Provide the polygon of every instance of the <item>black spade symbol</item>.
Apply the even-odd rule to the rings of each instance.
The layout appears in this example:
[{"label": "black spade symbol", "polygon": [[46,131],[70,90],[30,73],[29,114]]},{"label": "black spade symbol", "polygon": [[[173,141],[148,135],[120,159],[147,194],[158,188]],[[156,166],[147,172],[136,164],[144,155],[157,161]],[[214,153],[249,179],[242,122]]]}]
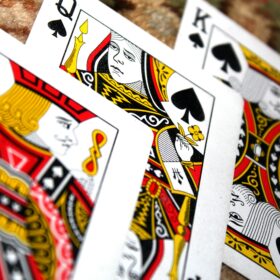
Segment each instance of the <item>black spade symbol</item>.
[{"label": "black spade symbol", "polygon": [[279,236],[276,240],[276,246],[279,254],[280,256],[280,238]]},{"label": "black spade symbol", "polygon": [[225,44],[218,45],[212,48],[212,52],[215,57],[219,60],[224,61],[224,63],[221,69],[223,71],[224,71],[226,74],[228,70],[228,66],[234,70],[236,72],[240,72],[241,70],[241,66],[234,50],[231,44],[227,43]]},{"label": "black spade symbol", "polygon": [[204,47],[204,44],[199,33],[193,33],[195,34],[190,34],[189,37],[190,40],[194,43],[193,46],[195,48],[199,47],[202,48]]},{"label": "black spade symbol", "polygon": [[63,37],[65,37],[67,35],[66,30],[62,21],[60,20],[53,20],[48,23],[48,27],[55,32],[52,35],[56,37],[56,39],[58,34]]},{"label": "black spade symbol", "polygon": [[181,119],[187,123],[189,123],[189,113],[197,120],[202,122],[205,118],[204,112],[202,107],[193,88],[188,88],[190,89],[186,89],[176,92],[171,98],[172,103],[179,109],[186,109],[185,113]]}]

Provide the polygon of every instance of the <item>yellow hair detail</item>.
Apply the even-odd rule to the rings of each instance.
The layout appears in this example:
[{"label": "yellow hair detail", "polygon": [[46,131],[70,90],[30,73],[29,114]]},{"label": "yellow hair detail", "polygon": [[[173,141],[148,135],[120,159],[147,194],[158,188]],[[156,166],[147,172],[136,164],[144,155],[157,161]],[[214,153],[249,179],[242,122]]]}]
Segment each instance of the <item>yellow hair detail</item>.
[{"label": "yellow hair detail", "polygon": [[20,135],[25,136],[37,130],[39,126],[38,122],[41,118],[47,111],[52,103],[31,90],[24,87],[20,85],[15,83],[10,89],[0,96],[0,123],[7,127],[12,129]]}]

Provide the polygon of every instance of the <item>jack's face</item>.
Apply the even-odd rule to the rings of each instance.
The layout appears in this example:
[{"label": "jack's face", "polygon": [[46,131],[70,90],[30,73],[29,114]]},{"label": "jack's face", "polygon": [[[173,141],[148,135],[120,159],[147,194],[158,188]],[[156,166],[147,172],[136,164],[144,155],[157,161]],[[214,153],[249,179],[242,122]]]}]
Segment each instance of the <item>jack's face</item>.
[{"label": "jack's face", "polygon": [[38,136],[48,145],[51,151],[55,154],[64,155],[71,146],[77,144],[77,140],[74,131],[77,126],[78,126],[78,122],[70,115],[56,105],[52,104],[45,115],[40,119],[39,124],[39,128],[37,132]]},{"label": "jack's face", "polygon": [[136,82],[142,80],[141,65],[141,51],[137,46],[133,45],[126,40],[120,37],[115,38],[113,34],[109,47],[108,56],[108,65],[110,73],[114,80],[115,80],[119,83],[127,84]]}]

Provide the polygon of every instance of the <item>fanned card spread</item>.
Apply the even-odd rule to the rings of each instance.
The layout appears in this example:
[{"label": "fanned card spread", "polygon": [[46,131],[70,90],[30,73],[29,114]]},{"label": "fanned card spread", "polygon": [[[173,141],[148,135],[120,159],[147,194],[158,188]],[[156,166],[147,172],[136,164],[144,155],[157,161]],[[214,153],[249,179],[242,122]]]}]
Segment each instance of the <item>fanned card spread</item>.
[{"label": "fanned card spread", "polygon": [[[78,81],[92,91],[97,93],[141,122],[150,129],[154,136],[142,182],[139,186],[139,193],[131,223],[127,228],[126,238],[114,276],[120,279],[215,279],[219,277],[230,196],[230,186],[232,182],[243,104],[242,98],[227,86],[220,84],[203,73],[195,71],[191,65],[177,66],[175,53],[142,30],[120,16],[98,1],[75,1],[68,5],[62,1],[44,1],[27,42],[26,47],[38,52],[38,57],[42,57],[46,66],[60,72],[62,76]],[[74,275],[77,279],[98,279],[99,274],[93,274],[94,260],[91,256],[94,246],[83,246]],[[103,241],[103,255],[110,255],[110,248]],[[104,277],[110,278],[111,270],[102,271]],[[111,239],[115,228],[111,226]],[[85,240],[91,240],[88,234]],[[135,151],[140,149],[135,145]],[[141,140],[146,141],[144,135]]]},{"label": "fanned card spread", "polygon": [[[1,260],[0,279],[70,279],[83,250],[90,246],[92,250],[91,257],[95,265],[91,267],[91,273],[102,276],[103,269],[110,269],[113,277],[132,214],[143,175],[153,136],[150,130],[141,123],[79,83],[55,70],[50,71],[47,67],[21,44],[3,32],[0,32],[0,70],[1,74],[0,113],[0,239]],[[110,248],[110,254],[104,254],[104,247]]]}]

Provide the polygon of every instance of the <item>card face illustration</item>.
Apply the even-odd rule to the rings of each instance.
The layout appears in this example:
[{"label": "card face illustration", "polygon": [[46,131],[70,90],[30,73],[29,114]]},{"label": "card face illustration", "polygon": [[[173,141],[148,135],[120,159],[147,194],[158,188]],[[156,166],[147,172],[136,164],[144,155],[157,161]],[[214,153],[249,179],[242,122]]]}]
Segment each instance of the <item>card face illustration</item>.
[{"label": "card face illustration", "polygon": [[[1,150],[2,172],[8,176],[11,168],[12,172],[11,178],[19,178],[28,176],[29,199],[25,213],[27,213],[26,222],[28,241],[36,263],[40,268],[43,277],[59,277],[60,273],[69,278],[86,231],[88,222],[94,205],[98,200],[99,187],[104,176],[118,133],[118,129],[93,113],[87,110],[13,61],[1,55],[1,72],[12,82],[7,90],[1,93],[0,99],[1,107]],[[2,194],[7,199],[12,197],[12,186],[8,186],[9,196],[5,196],[6,187]],[[11,211],[17,212],[19,208],[10,202]],[[16,248],[16,243],[12,244],[8,243],[10,248],[8,252]],[[51,254],[57,261],[48,260]],[[56,242],[51,242],[52,238]],[[67,252],[63,252],[67,248]]]},{"label": "card face illustration", "polygon": [[[124,211],[132,211],[145,165],[152,137],[148,129],[128,115],[110,105],[110,111],[97,110],[96,106],[106,108],[106,101],[86,98],[87,102],[95,104],[89,110],[63,92],[77,91],[67,80],[59,79],[60,83],[65,83],[61,90],[34,74],[35,63],[30,67],[28,52],[23,52],[23,46],[13,40],[5,34],[1,33],[0,66],[2,81],[0,87],[0,162],[1,220],[0,227],[1,243],[1,279],[21,277],[25,279],[71,279],[81,251],[92,245],[87,240],[96,236],[94,227],[102,227],[107,230],[103,223],[91,223],[91,217],[95,218],[95,211],[99,211],[97,218],[118,217],[119,227],[126,230],[131,215],[126,216]],[[132,179],[131,184],[123,184],[123,188],[117,192],[121,196],[118,203],[111,197],[106,197],[103,193],[114,193],[112,183],[118,184],[123,181],[122,176],[128,172],[139,179],[135,186]],[[138,145],[144,155],[133,157],[125,153],[134,151],[129,146],[131,142],[137,145],[139,136],[145,136],[148,143]],[[128,205],[114,210],[116,214],[101,214],[108,209],[103,207],[107,203],[113,208],[124,202]],[[122,241],[118,246],[111,248],[111,253],[119,256]],[[135,167],[118,167],[130,161],[132,165],[137,160]],[[103,258],[96,247],[93,247],[99,258]],[[18,64],[20,55],[27,58]],[[83,87],[78,84],[78,92],[83,92]],[[117,235],[124,235],[123,231],[116,230]],[[53,76],[49,73],[45,73],[47,78]],[[99,244],[107,240],[99,239]],[[126,203],[129,198],[132,202]],[[54,75],[57,79],[60,75]],[[114,265],[108,267],[114,269]],[[119,158],[120,153],[123,157]],[[116,171],[112,172],[113,167]]]},{"label": "card face illustration", "polygon": [[[211,114],[214,103],[214,97],[185,79],[173,70],[150,55],[82,10],[81,9],[67,47],[61,61],[60,68],[67,72],[140,120],[153,130],[155,137],[135,211],[117,274],[120,279],[126,278],[133,271],[137,277],[148,277],[152,274],[155,278],[163,275],[183,275],[183,265],[187,258],[187,244],[190,239],[196,200],[199,190],[199,185],[208,131],[211,121]],[[88,53],[82,45],[86,42],[85,46],[92,48]],[[179,256],[176,260],[175,254]]]},{"label": "card face illustration", "polygon": [[[279,178],[280,110],[280,57],[252,36],[205,2],[189,0],[186,9],[176,45],[177,54],[182,56],[185,61],[191,60],[193,64],[205,70],[211,75],[240,93],[245,100],[243,118],[238,147],[234,178],[231,189],[231,195],[228,227],[226,237],[226,244],[224,262],[249,278],[254,278],[257,272],[261,279],[280,279],[280,264],[279,251],[280,229],[278,225],[280,214]],[[196,49],[188,37],[195,32],[202,33],[204,49],[195,55]]]},{"label": "card face illustration", "polygon": [[[212,222],[213,241],[222,244],[226,222],[226,216],[220,216],[217,220],[208,212],[217,197],[216,210],[223,213],[222,209],[226,209],[226,194],[230,191],[225,187],[231,181],[235,155],[234,148],[237,143],[241,118],[242,104],[241,98],[225,87],[206,83],[196,82],[198,77],[187,79],[164,62],[169,57],[172,62],[172,52],[122,18],[107,7],[98,2],[92,4],[84,1],[77,1],[77,5],[71,21],[64,20],[67,36],[56,37],[47,25],[50,19],[60,15],[54,6],[43,5],[27,43],[27,47],[38,48],[42,54],[46,45],[55,53],[47,60],[49,65],[56,68],[92,89],[145,124],[154,133],[154,138],[131,224],[127,234],[116,275],[120,279],[126,279],[132,276],[137,279],[194,278],[204,277],[207,273],[218,275],[221,262],[222,249],[220,245],[213,250],[206,249],[203,237],[203,227],[206,217]],[[211,261],[203,273],[196,265],[207,255]],[[223,163],[224,174],[218,179],[214,172],[217,160]],[[82,277],[89,268],[80,261],[76,277]],[[233,111],[221,93],[224,89],[236,107]],[[217,141],[221,142],[220,149],[230,148],[224,153],[216,153]],[[222,108],[228,112],[232,121],[228,121],[223,116],[223,111],[217,108]]]}]

